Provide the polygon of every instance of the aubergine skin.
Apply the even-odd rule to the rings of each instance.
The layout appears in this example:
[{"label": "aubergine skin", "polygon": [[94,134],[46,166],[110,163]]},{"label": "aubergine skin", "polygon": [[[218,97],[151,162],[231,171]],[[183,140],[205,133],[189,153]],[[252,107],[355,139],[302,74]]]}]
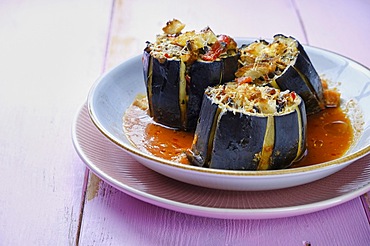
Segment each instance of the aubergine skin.
[{"label": "aubergine skin", "polygon": [[[192,164],[200,166],[218,169],[237,170],[260,170],[260,161],[259,157],[264,147],[265,134],[268,124],[268,116],[261,116],[244,114],[227,110],[222,110],[205,95],[202,105],[202,109],[200,113],[198,126],[195,131],[195,137],[191,150],[187,153],[189,159]],[[300,158],[305,153],[306,147],[306,116],[305,105],[302,100],[296,110],[284,115],[273,116],[274,137],[274,141],[272,153],[269,158],[268,169],[281,169],[289,167],[292,163]]]},{"label": "aubergine skin", "polygon": [[305,56],[298,54],[294,65],[290,65],[285,69],[284,73],[275,79],[276,82],[281,90],[287,90],[294,91],[301,96],[304,101],[306,105],[306,110],[308,114],[312,114],[316,113],[320,111],[324,108],[324,103],[323,90],[321,80],[319,76],[313,66],[311,62],[305,58]]},{"label": "aubergine skin", "polygon": [[192,64],[189,69],[189,73],[190,81],[188,93],[187,126],[188,129],[195,129],[196,127],[200,111],[204,92],[207,87],[216,85],[233,80],[235,77],[234,73],[238,68],[238,56],[232,56],[211,62],[199,61]]},{"label": "aubergine skin", "polygon": [[232,81],[235,77],[235,73],[238,69],[239,65],[238,59],[239,61],[239,54],[232,56],[225,57],[227,58],[222,58],[223,61],[222,66],[223,64],[222,73],[222,77],[221,81],[223,82]]},{"label": "aubergine skin", "polygon": [[148,86],[148,82],[149,74],[150,58],[150,55],[145,49],[142,56],[143,72],[143,74],[146,87]]},{"label": "aubergine skin", "polygon": [[267,122],[267,117],[255,117],[238,113],[234,114],[233,112],[227,111],[225,113],[221,114],[214,137],[212,155],[209,164],[209,168],[235,170],[257,170],[258,165],[258,161],[255,156],[256,153],[260,152],[263,146],[264,135]]},{"label": "aubergine skin", "polygon": [[204,94],[204,99],[201,106],[202,110],[200,112],[199,119],[195,134],[194,144],[192,149],[186,154],[191,163],[198,166],[205,166],[207,158],[211,153],[207,153],[212,150],[208,148],[208,141],[214,136],[211,136],[212,132],[213,123],[217,113],[218,107],[216,104],[209,103]]},{"label": "aubergine skin", "polygon": [[[307,86],[307,90],[301,92],[297,92],[298,94],[302,94],[301,98],[302,97],[306,104],[306,111],[310,114],[318,112],[325,108],[325,103],[323,91],[322,83],[321,79],[313,65],[308,57],[306,59],[303,55],[303,59],[297,59],[295,67],[298,68],[301,73],[301,78],[304,77],[303,79],[310,82],[306,82]],[[308,89],[312,92],[308,94],[304,93],[309,90]]]},{"label": "aubergine skin", "polygon": [[[325,108],[322,84],[320,77],[317,72],[302,45],[293,37],[288,37],[296,41],[298,51],[299,51],[294,63],[289,65],[282,74],[274,79],[281,90],[287,90],[294,91],[302,97],[306,105],[306,110],[307,114],[313,114],[318,112]],[[281,34],[273,36],[275,37],[279,37],[288,38]]]},{"label": "aubergine skin", "polygon": [[[173,127],[181,127],[181,113],[179,105],[179,93],[173,93],[179,91],[179,85],[178,81],[179,75],[180,61],[170,61],[166,60],[162,63],[157,59],[152,59],[149,53],[144,52],[143,59],[145,80],[147,89],[147,96],[151,98],[149,105],[150,114],[156,122]],[[149,92],[148,87],[152,90]],[[152,71],[148,70],[152,67]],[[148,83],[150,79],[151,85]]]},{"label": "aubergine skin", "polygon": [[[160,61],[152,56],[145,50],[143,56],[143,63],[144,77],[147,90],[147,95],[149,104],[150,116],[157,122],[166,126],[187,131],[191,131],[195,129],[197,124],[204,92],[208,86],[212,86],[232,80],[235,76],[234,74],[238,67],[238,54],[233,56],[216,60],[211,62],[205,61],[196,61],[186,67],[186,76],[180,72],[181,61],[175,59]],[[188,77],[186,84],[186,95],[187,101],[180,102],[180,77]],[[186,112],[181,112],[181,108],[180,103],[186,104]],[[183,118],[181,115],[187,115]]]},{"label": "aubergine skin", "polygon": [[211,63],[207,62],[197,62],[193,63],[189,69],[190,82],[189,85],[187,118],[188,124],[188,129],[195,129],[199,115],[201,107],[202,100],[205,89],[209,86],[214,86],[220,83],[220,79],[222,75],[222,62],[215,61]]},{"label": "aubergine skin", "polygon": [[[306,148],[305,144],[306,142],[306,136],[305,132],[307,131],[307,118],[303,116],[304,117],[297,117],[297,112],[293,112],[282,117],[275,117],[275,134],[276,136],[274,146],[274,150],[272,154],[272,161],[270,164],[270,169],[281,169],[286,167],[287,163],[291,163],[293,161],[298,161],[300,157],[296,158],[298,152],[302,154],[302,158]],[[299,111],[303,114],[305,114],[305,106],[302,102],[299,106]],[[299,132],[301,131],[301,137],[301,141],[300,139]],[[289,146],[287,143],[295,143]],[[299,129],[299,125],[301,125],[302,129]],[[299,146],[299,140],[302,143]],[[297,121],[301,121],[300,123]]]}]

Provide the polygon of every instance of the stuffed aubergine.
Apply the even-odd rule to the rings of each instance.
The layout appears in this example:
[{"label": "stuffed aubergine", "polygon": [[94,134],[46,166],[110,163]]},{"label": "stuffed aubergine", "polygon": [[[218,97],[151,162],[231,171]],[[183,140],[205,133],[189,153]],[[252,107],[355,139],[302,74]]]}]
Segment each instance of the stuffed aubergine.
[{"label": "stuffed aubergine", "polygon": [[247,78],[251,78],[253,82],[258,85],[267,85],[284,90],[294,91],[300,95],[306,104],[306,110],[308,114],[316,113],[323,109],[325,105],[321,80],[303,47],[294,37],[289,37],[279,34],[274,36],[273,41],[269,43],[264,40],[260,40],[253,42],[248,45],[243,45],[240,49],[240,60],[241,66],[236,73],[236,77],[240,80]]},{"label": "stuffed aubergine", "polygon": [[230,37],[226,35],[215,35],[213,31],[208,27],[198,32],[192,31],[182,32],[185,25],[175,19],[168,22],[163,29],[164,33],[157,36],[155,43],[148,42],[142,58],[143,64],[144,77],[147,90],[147,96],[149,104],[149,114],[155,121],[164,125],[182,130],[194,130],[197,122],[204,92],[207,87],[217,85],[234,79],[236,70],[238,69],[238,51],[236,42]]},{"label": "stuffed aubergine", "polygon": [[238,170],[262,170],[287,168],[294,162],[300,160],[306,152],[306,115],[304,102],[295,92],[283,91],[267,86],[258,86],[246,83],[229,82],[223,85],[208,88],[205,92],[198,123],[195,133],[193,143],[187,154],[188,158],[192,164],[199,166],[219,169]]}]

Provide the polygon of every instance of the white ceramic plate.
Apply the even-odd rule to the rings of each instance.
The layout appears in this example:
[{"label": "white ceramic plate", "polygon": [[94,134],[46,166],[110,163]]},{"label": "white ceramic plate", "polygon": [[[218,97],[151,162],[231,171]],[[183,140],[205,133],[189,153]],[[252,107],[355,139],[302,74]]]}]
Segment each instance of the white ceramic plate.
[{"label": "white ceramic plate", "polygon": [[284,189],[265,191],[228,191],[198,187],[172,179],[157,173],[147,168],[128,156],[128,154],[101,134],[91,121],[85,105],[78,113],[73,125],[72,136],[75,148],[80,157],[93,172],[106,182],[118,189],[132,196],[149,203],[176,211],[199,216],[228,219],[259,219],[276,218],[300,215],[317,211],[341,204],[363,194],[370,190],[370,156],[366,156],[340,171],[332,175],[312,183]]},{"label": "white ceramic plate", "polygon": [[[347,58],[321,49],[305,46],[306,51],[318,72],[330,80],[336,82],[341,82],[336,85],[342,94],[342,105],[349,109],[352,123],[356,125],[356,143],[345,156],[335,160],[307,167],[267,171],[234,171],[211,169],[181,164],[165,160],[142,152],[132,146],[122,130],[122,117],[125,111],[133,101],[138,93],[145,94],[145,89],[141,59],[140,55],[122,63],[101,77],[93,86],[89,94],[87,102],[90,117],[98,129],[109,139],[115,143],[141,163],[151,169],[164,175],[187,183],[210,188],[234,190],[265,190],[278,189],[300,185],[315,181],[332,174],[342,169],[369,152],[370,148],[370,100],[370,70]],[[250,42],[252,40],[238,40],[238,44]]]}]

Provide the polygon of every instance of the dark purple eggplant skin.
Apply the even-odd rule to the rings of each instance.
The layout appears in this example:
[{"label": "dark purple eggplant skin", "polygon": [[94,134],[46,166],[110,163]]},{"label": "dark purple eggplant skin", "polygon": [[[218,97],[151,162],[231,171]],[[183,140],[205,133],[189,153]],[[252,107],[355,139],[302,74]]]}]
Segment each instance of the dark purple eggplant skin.
[{"label": "dark purple eggplant skin", "polygon": [[[318,112],[324,109],[325,107],[325,102],[323,92],[322,82],[321,79],[313,65],[309,59],[303,58],[305,59],[297,59],[295,66],[295,68],[299,68],[299,70],[301,73],[301,78],[303,77],[309,81],[308,86],[307,86],[311,91],[311,96],[305,95],[303,91],[302,94],[301,98],[302,97],[306,104],[306,109],[308,112],[310,114]],[[309,102],[310,99],[316,101],[316,107],[314,102]],[[314,98],[311,97],[314,96]]]},{"label": "dark purple eggplant skin", "polygon": [[306,110],[307,114],[313,114],[318,112],[324,109],[324,103],[323,90],[321,80],[319,76],[313,66],[311,62],[306,59],[302,54],[298,54],[294,64],[290,65],[285,69],[284,73],[275,79],[276,82],[281,90],[287,90],[294,91],[301,96],[304,101],[306,106]]},{"label": "dark purple eggplant skin", "polygon": [[190,78],[190,82],[188,85],[188,108],[187,112],[188,128],[191,129],[195,129],[198,119],[201,107],[202,100],[205,89],[209,86],[213,86],[217,85],[221,83],[223,65],[221,61],[207,62],[197,61],[192,64],[189,68],[188,74]]},{"label": "dark purple eggplant skin", "polygon": [[[287,167],[294,161],[298,161],[302,156],[297,157],[297,153],[305,154],[306,149],[306,145],[307,119],[306,115],[305,106],[302,102],[298,107],[303,117],[297,117],[297,113],[293,112],[282,117],[274,117],[275,129],[275,138],[272,162],[270,164],[270,169],[282,169]],[[299,139],[299,131],[301,131],[301,146],[298,145]],[[303,129],[299,129],[299,120],[301,124],[302,128]],[[295,143],[291,145],[287,145],[287,143]]]},{"label": "dark purple eggplant skin", "polygon": [[[321,80],[309,57],[300,42],[293,37],[288,37],[295,40],[297,44],[297,48],[299,52],[296,59],[294,63],[287,67],[282,75],[278,76],[275,80],[281,90],[287,90],[294,91],[302,97],[306,105],[306,110],[307,114],[313,114],[318,112],[325,108],[324,98],[323,94],[323,90]],[[278,34],[273,37],[278,37],[289,38],[284,35]]]},{"label": "dark purple eggplant skin", "polygon": [[[150,107],[150,114],[156,122],[174,128],[180,128],[182,123],[181,120],[181,113],[179,103],[179,85],[178,81],[180,68],[180,61],[171,61],[165,60],[161,63],[158,59],[151,59],[150,54],[144,51],[143,58],[144,70],[144,77],[146,82],[147,94],[148,98],[150,97],[151,102],[149,103]],[[148,79],[150,63],[152,61],[151,82],[151,86],[148,86]],[[149,92],[150,88],[152,96],[149,96]]]},{"label": "dark purple eggplant skin", "polygon": [[[144,50],[143,59],[143,70],[150,110],[150,114],[155,121],[166,126],[187,131],[193,131],[196,127],[200,111],[203,95],[205,90],[208,86],[212,86],[232,80],[235,76],[234,74],[238,67],[238,62],[239,56],[238,54],[210,62],[204,61],[197,61],[187,66],[187,73],[189,80],[187,83],[187,94],[188,98],[186,110],[186,122],[182,122],[179,102],[180,60],[169,60],[165,59],[161,62],[151,56],[148,50]],[[148,84],[151,79],[151,86]],[[152,71],[148,70],[152,67]],[[151,61],[153,66],[150,66]]]},{"label": "dark purple eggplant skin", "polygon": [[150,53],[149,55],[148,51],[144,50],[142,57],[143,70],[143,74],[146,87],[148,87],[148,81],[149,73],[150,57]]},{"label": "dark purple eggplant skin", "polygon": [[[198,125],[195,132],[195,140],[188,156],[191,163],[198,166],[208,167],[218,169],[241,170],[257,170],[258,163],[255,158],[255,154],[262,150],[267,121],[267,117],[255,117],[227,111],[224,113],[220,112],[221,116],[217,113],[218,109],[218,105],[214,104],[205,94],[202,104],[202,109],[200,113]],[[215,121],[216,127],[214,135],[212,133],[212,127]],[[214,145],[209,147],[209,144]]]},{"label": "dark purple eggplant skin", "polygon": [[[198,126],[195,131],[195,139],[190,151],[188,153],[188,158],[193,165],[218,169],[237,170],[258,170],[259,160],[255,155],[262,152],[267,124],[267,116],[262,116],[243,114],[239,112],[223,111],[216,113],[221,110],[205,95],[202,105],[202,109],[200,113]],[[300,112],[295,111],[279,116],[274,116],[274,145],[268,169],[282,169],[288,167],[305,153],[306,147],[306,125],[307,121],[306,116],[305,105],[302,101],[298,107]],[[302,139],[299,146],[299,141],[300,135]],[[216,124],[213,130],[212,124]],[[299,125],[303,126],[300,129]]]},{"label": "dark purple eggplant skin", "polygon": [[236,54],[236,55],[225,57],[227,58],[222,58],[223,62],[222,75],[222,82],[227,82],[232,81],[235,77],[235,73],[238,69],[239,65],[238,59],[239,61],[239,54]]},{"label": "dark purple eggplant skin", "polygon": [[217,169],[240,170],[257,170],[258,164],[255,154],[262,150],[267,121],[267,117],[260,117],[245,115],[238,113],[234,114],[233,112],[227,111],[221,117],[218,123],[214,138],[211,158],[209,162],[209,167]]},{"label": "dark purple eggplant skin", "polygon": [[191,151],[186,154],[188,158],[192,164],[202,167],[209,164],[207,163],[208,156],[212,153],[208,153],[209,149],[208,148],[208,142],[211,137],[212,127],[214,120],[217,116],[217,112],[218,106],[212,103],[208,100],[205,94],[203,99],[198,124],[196,131],[194,135],[196,139],[196,145],[194,145]]},{"label": "dark purple eggplant skin", "polygon": [[214,86],[220,84],[233,80],[235,77],[234,73],[238,68],[238,55],[234,55],[236,56],[232,56],[211,62],[201,61],[197,61],[192,64],[189,68],[188,74],[190,78],[190,81],[188,89],[188,96],[187,125],[187,129],[195,129],[197,124],[204,92],[206,88],[210,86]]}]

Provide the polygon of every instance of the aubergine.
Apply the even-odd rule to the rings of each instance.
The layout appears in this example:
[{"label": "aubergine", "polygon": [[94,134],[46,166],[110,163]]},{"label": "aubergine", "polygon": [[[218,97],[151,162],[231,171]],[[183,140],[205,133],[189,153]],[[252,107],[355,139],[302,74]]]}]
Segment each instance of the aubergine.
[{"label": "aubergine", "polygon": [[286,168],[303,157],[306,152],[307,117],[303,100],[295,92],[283,91],[267,86],[258,86],[246,83],[240,84],[236,82],[232,82],[206,89],[198,123],[196,128],[193,143],[187,154],[188,158],[192,164],[203,167],[232,170],[258,170],[281,169]]},{"label": "aubergine", "polygon": [[143,69],[149,107],[149,114],[157,123],[177,129],[189,131],[195,129],[197,122],[205,89],[209,86],[214,86],[234,79],[236,70],[238,69],[238,55],[236,42],[228,36],[224,35],[220,35],[216,36],[210,28],[206,28],[200,32],[193,31],[182,33],[181,31],[183,27],[178,20],[174,20],[167,23],[167,26],[163,29],[165,33],[157,36],[156,42],[152,43],[148,42],[142,57],[143,65]]},{"label": "aubergine", "polygon": [[254,42],[248,45],[242,46],[240,50],[240,61],[242,65],[236,73],[236,77],[240,78],[250,77],[255,84],[264,86],[267,85],[284,90],[294,91],[301,96],[305,103],[307,114],[311,114],[316,113],[325,108],[325,104],[321,79],[304,49],[302,45],[293,37],[287,37],[281,34],[274,36],[273,41],[269,43],[264,40]]}]

